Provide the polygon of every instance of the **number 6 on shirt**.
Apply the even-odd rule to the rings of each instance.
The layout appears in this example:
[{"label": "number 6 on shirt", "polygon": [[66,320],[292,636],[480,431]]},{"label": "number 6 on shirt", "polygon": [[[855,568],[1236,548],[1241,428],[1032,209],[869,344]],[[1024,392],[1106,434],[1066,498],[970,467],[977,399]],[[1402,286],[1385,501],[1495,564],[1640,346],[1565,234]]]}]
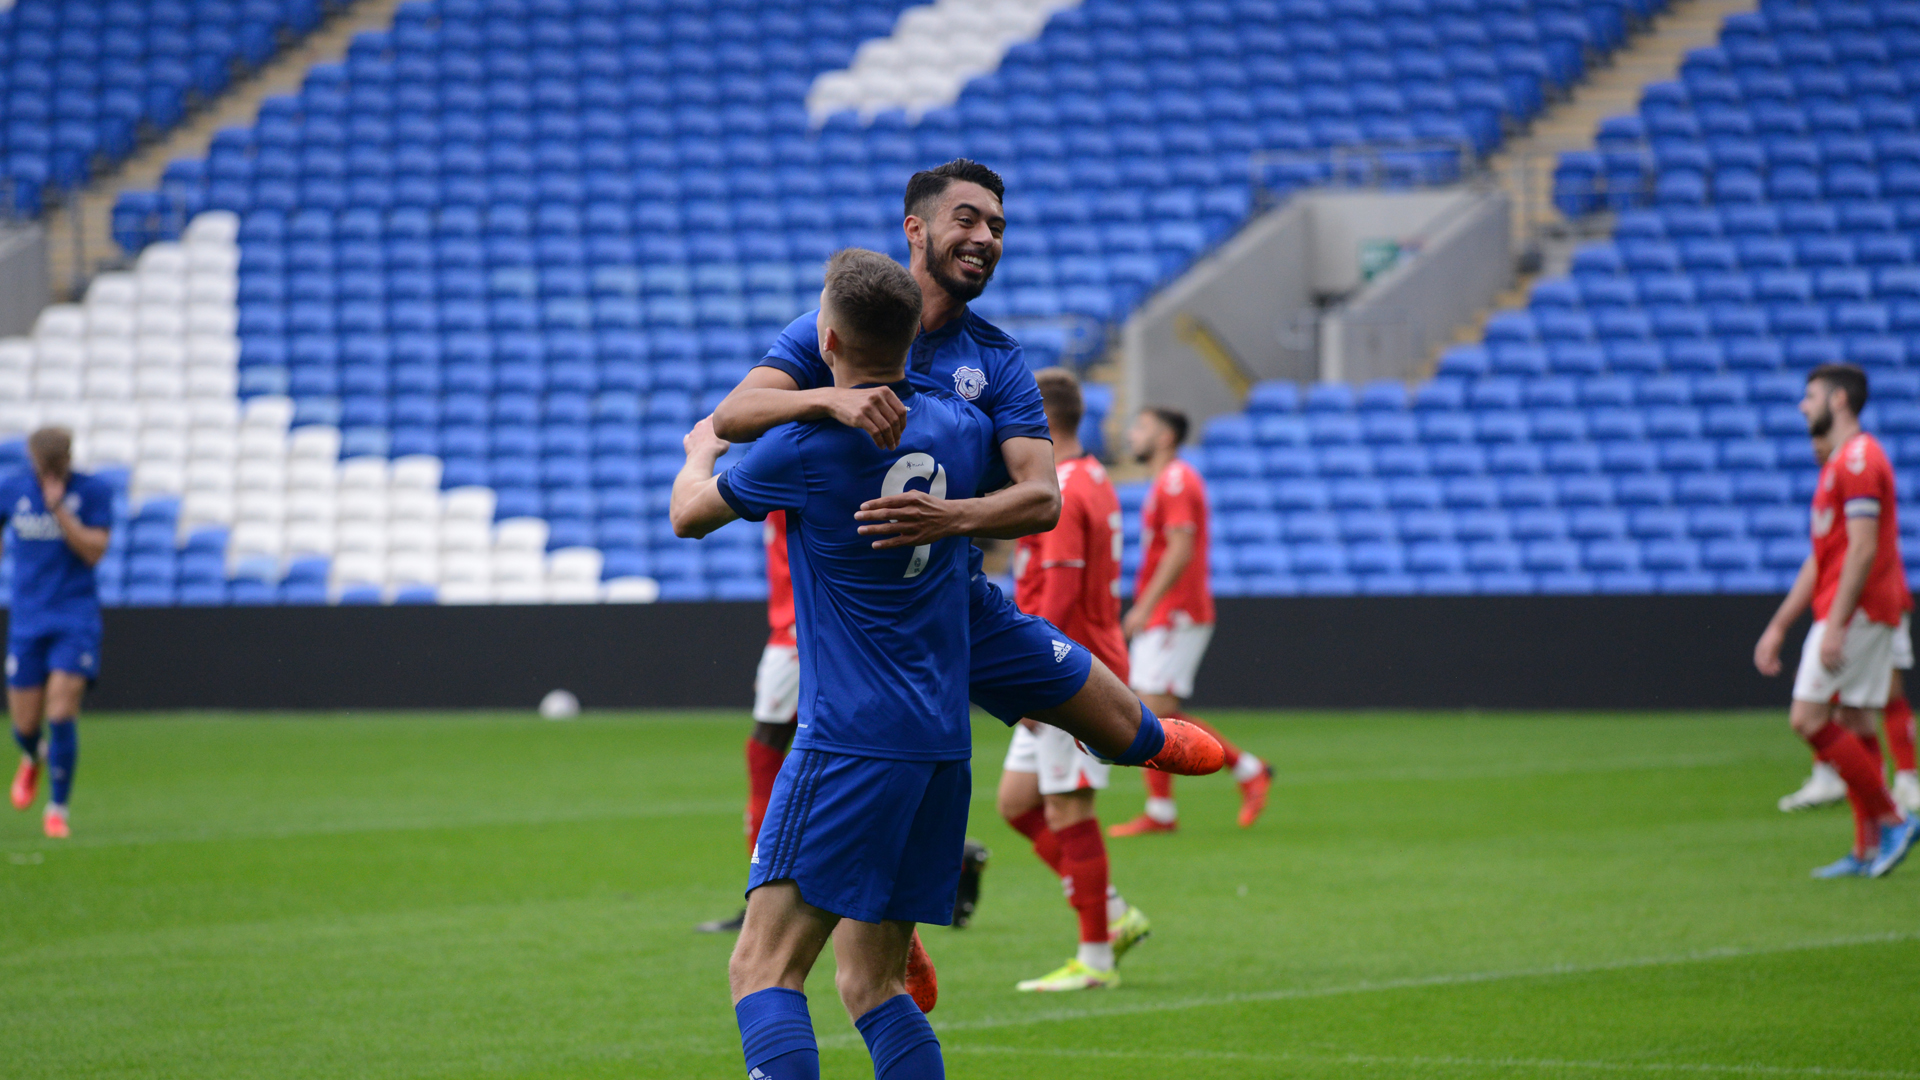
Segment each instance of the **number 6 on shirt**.
[{"label": "number 6 on shirt", "polygon": [[[899,458],[884,476],[881,495],[885,497],[903,494],[909,481],[915,479],[929,480],[929,492],[933,498],[944,500],[947,486],[947,479],[944,467],[938,465],[930,455],[923,453],[912,453]],[[931,545],[918,545],[913,550],[903,577],[912,578],[923,572],[930,558]]]}]

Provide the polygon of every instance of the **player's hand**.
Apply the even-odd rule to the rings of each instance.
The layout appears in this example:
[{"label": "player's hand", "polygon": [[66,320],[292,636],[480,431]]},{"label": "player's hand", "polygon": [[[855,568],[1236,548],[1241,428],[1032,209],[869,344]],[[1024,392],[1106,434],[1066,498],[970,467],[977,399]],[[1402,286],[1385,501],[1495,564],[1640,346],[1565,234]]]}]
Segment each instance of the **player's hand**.
[{"label": "player's hand", "polygon": [[66,478],[50,476],[39,476],[39,481],[45,505],[49,512],[57,511],[63,502],[67,487]]},{"label": "player's hand", "polygon": [[957,502],[935,498],[927,492],[909,490],[901,494],[865,501],[854,516],[857,521],[864,522],[858,529],[859,535],[881,537],[871,545],[875,549],[919,546],[966,533],[969,527]]},{"label": "player's hand", "polygon": [[704,454],[708,454],[715,459],[727,452],[731,444],[715,435],[711,414],[698,422],[688,434],[683,437],[683,448],[690,459]]},{"label": "player's hand", "polygon": [[1780,656],[1783,634],[1770,625],[1756,644],[1754,652],[1754,665],[1762,676],[1772,677],[1780,674],[1782,667]]},{"label": "player's hand", "polygon": [[898,447],[908,411],[889,386],[833,389],[826,400],[830,416],[839,423],[867,431],[881,449],[892,450]]},{"label": "player's hand", "polygon": [[1122,620],[1121,627],[1125,638],[1130,641],[1137,635],[1146,628],[1151,613],[1144,605],[1134,605]]},{"label": "player's hand", "polygon": [[1845,661],[1844,653],[1846,636],[1846,626],[1828,625],[1823,632],[1820,650],[1820,661],[1824,669],[1831,673],[1838,673],[1843,668]]}]

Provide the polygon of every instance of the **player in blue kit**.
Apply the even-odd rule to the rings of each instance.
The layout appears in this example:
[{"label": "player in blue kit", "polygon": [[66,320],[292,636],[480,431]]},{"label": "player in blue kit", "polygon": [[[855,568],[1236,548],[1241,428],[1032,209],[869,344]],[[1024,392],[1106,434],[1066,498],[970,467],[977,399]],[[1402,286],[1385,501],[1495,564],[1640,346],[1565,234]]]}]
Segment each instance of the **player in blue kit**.
[{"label": "player in blue kit", "polygon": [[98,674],[102,622],[93,568],[107,549],[112,513],[112,490],[97,478],[71,471],[71,434],[63,428],[42,428],[28,438],[30,466],[0,481],[0,512],[6,522],[5,541],[14,559],[6,668],[13,737],[24,754],[10,791],[14,808],[24,811],[32,805],[38,787],[40,742],[43,726],[47,735],[46,764],[52,791],[42,819],[46,836],[62,840],[69,835],[68,802],[78,752],[77,717],[84,692]]},{"label": "player in blue kit", "polygon": [[[905,228],[912,254],[909,268],[923,295],[920,330],[909,351],[906,379],[917,389],[958,394],[991,417],[1000,460],[977,498],[939,500],[915,490],[868,500],[861,508],[862,531],[882,549],[915,547],[958,536],[1011,538],[1048,531],[1058,523],[1060,499],[1048,428],[1038,389],[1015,339],[967,309],[989,282],[1002,252],[1004,186],[996,173],[977,162],[961,159],[913,175],[905,192]],[[1097,755],[1135,766],[1152,758],[1169,773],[1204,767],[1214,751],[1185,745],[1162,749],[1163,726],[1122,681],[1042,619],[1024,614],[980,572],[979,551],[969,545],[970,695],[973,701],[1009,725],[1025,716],[1066,730]],[[745,442],[782,423],[828,419],[866,431],[880,448],[894,449],[909,413],[892,388],[838,386],[818,347],[814,313],[793,322],[712,416],[714,431],[722,438]],[[1212,741],[1194,728],[1182,728],[1175,741]]]},{"label": "player in blue kit", "polygon": [[904,379],[904,355],[918,328],[921,294],[907,272],[882,254],[849,249],[828,265],[816,335],[839,387],[889,385],[909,413],[894,447],[882,449],[863,431],[826,419],[780,426],[758,440],[743,460],[716,478],[711,469],[728,447],[704,420],[687,438],[688,463],[674,484],[671,513],[677,535],[702,536],[737,517],[755,520],[785,510],[801,667],[797,735],[779,775],[751,864],[745,921],[729,969],[749,1077],[763,1080],[818,1078],[818,1053],[803,991],[804,981],[825,942],[835,941],[841,999],[872,1052],[876,1080],[944,1077],[938,1040],[903,983],[915,923],[950,921],[959,875],[970,791],[971,744],[966,683],[968,644],[966,540],[957,536],[910,548],[876,548],[861,532],[854,513],[870,497],[917,488],[934,498],[974,496],[991,465],[994,435],[987,417],[951,393],[916,389]]}]

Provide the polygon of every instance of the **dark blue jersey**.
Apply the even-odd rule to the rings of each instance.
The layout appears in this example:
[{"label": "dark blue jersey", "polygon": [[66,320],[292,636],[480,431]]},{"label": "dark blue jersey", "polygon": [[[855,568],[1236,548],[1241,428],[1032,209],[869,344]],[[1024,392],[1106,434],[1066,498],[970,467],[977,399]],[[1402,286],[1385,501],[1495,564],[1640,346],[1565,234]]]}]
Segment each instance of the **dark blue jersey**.
[{"label": "dark blue jersey", "polygon": [[854,514],[867,499],[919,489],[950,500],[976,496],[997,444],[988,418],[948,391],[924,390],[902,381],[893,388],[910,410],[898,449],[881,450],[866,432],[828,420],[782,425],[763,435],[719,481],[719,493],[739,516],[756,522],[776,510],[785,510],[801,669],[796,748],[906,760],[960,760],[971,755],[968,697],[970,661],[967,538],[957,537],[909,549],[874,550],[872,537],[858,535]]},{"label": "dark blue jersey", "polygon": [[[101,623],[95,572],[67,545],[54,515],[47,510],[39,481],[31,469],[21,469],[0,481],[0,512],[6,523],[4,542],[13,559],[12,592],[9,633],[18,637],[56,630],[93,628]],[[73,473],[68,480],[65,504],[84,525],[100,529],[112,525],[112,488],[88,474]]]}]

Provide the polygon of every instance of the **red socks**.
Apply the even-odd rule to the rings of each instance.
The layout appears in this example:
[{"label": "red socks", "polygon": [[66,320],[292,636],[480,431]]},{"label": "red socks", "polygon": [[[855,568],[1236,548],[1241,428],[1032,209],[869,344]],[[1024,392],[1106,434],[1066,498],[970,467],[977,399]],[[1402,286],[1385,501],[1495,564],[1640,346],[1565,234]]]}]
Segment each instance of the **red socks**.
[{"label": "red socks", "polygon": [[1157,769],[1141,769],[1140,772],[1143,777],[1150,798],[1169,799],[1173,798],[1173,776]]},{"label": "red socks", "polygon": [[1089,818],[1057,832],[1062,866],[1062,876],[1066,881],[1069,901],[1078,913],[1082,943],[1103,943],[1108,941],[1107,898],[1110,875],[1108,859],[1098,820]]},{"label": "red socks", "polygon": [[1860,739],[1830,720],[1807,740],[1819,758],[1832,766],[1848,785],[1850,798],[1857,798],[1858,811],[1875,825],[1899,819],[1900,815],[1888,794],[1881,766]]},{"label": "red socks", "polygon": [[1888,701],[1884,713],[1884,723],[1887,745],[1894,760],[1896,770],[1906,772],[1916,771],[1915,733],[1913,709],[1909,701],[1903,697]]},{"label": "red socks", "polygon": [[1046,826],[1044,807],[1035,807],[1019,817],[1008,821],[1011,826],[1030,840],[1037,856],[1058,876],[1065,876],[1061,842],[1059,836]]},{"label": "red socks", "polygon": [[785,754],[751,738],[746,743],[746,756],[749,785],[749,793],[746,810],[746,838],[749,854],[754,850],[760,829],[769,804],[775,781]]}]

